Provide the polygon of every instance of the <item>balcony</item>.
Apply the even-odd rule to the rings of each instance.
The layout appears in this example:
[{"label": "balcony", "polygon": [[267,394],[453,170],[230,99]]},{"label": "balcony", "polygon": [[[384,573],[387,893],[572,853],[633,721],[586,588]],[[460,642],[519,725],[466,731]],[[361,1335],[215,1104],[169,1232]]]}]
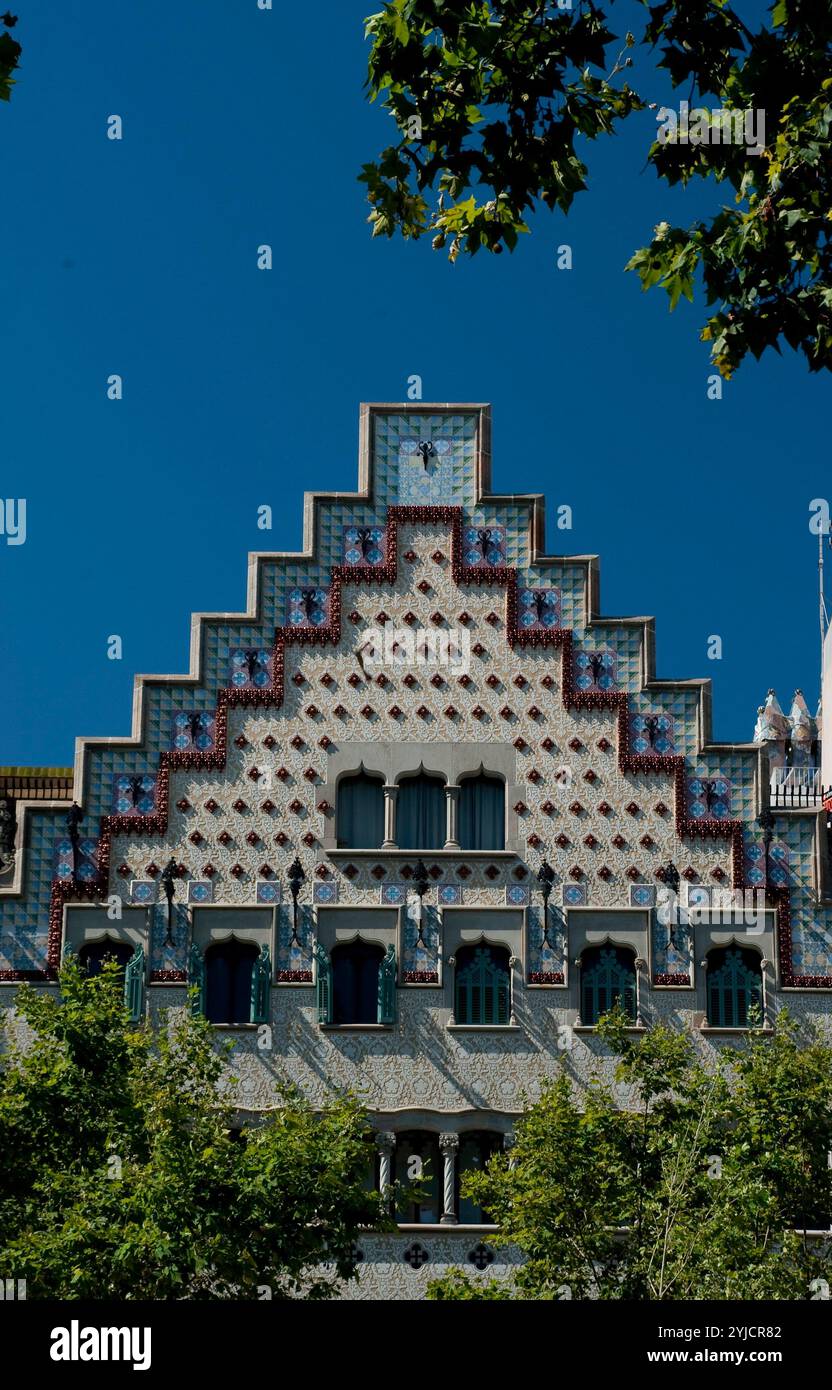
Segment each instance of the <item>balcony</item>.
[{"label": "balcony", "polygon": [[819,767],[807,766],[805,767],[783,767],[773,769],[770,781],[770,803],[772,808],[787,809],[806,807],[821,807],[825,791],[828,795],[830,789],[824,789],[821,784],[821,771]]}]

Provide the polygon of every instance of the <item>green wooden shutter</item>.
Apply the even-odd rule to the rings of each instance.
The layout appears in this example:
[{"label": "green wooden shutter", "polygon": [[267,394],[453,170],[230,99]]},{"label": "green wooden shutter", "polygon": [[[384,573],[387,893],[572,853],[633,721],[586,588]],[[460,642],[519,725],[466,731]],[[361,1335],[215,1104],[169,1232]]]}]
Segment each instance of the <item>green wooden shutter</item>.
[{"label": "green wooden shutter", "polygon": [[270,1018],[271,964],[270,953],[268,945],[263,945],[260,950],[260,954],[253,964],[251,990],[251,1023],[268,1023]]},{"label": "green wooden shutter", "polygon": [[333,1019],[333,992],[332,969],[331,961],[328,953],[320,943],[316,942],[314,946],[314,956],[317,968],[317,1007],[319,1024],[331,1024]]},{"label": "green wooden shutter", "polygon": [[188,981],[189,985],[197,987],[198,992],[191,1005],[193,1014],[197,1015],[205,1012],[205,997],[206,993],[205,966],[203,954],[196,945],[192,944],[190,950],[189,958]]},{"label": "green wooden shutter", "polygon": [[387,948],[383,959],[379,967],[378,996],[378,1011],[377,1015],[378,1023],[392,1025],[396,1020],[396,976],[397,972],[395,947],[391,944]]},{"label": "green wooden shutter", "polygon": [[137,945],[133,955],[125,967],[124,982],[124,998],[131,1022],[137,1023],[142,1019],[144,1008],[144,989],[145,955],[142,945]]}]

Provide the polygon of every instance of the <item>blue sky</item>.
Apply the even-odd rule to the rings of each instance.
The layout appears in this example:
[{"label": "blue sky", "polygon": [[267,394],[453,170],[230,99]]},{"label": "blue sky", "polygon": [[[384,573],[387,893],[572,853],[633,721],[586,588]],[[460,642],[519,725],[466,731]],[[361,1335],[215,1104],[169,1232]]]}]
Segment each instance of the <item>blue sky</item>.
[{"label": "blue sky", "polygon": [[[423,376],[425,400],[488,400],[494,405],[494,489],[547,492],[550,549],[561,550],[554,507],[573,507],[569,551],[601,553],[604,612],[656,615],[658,675],[713,677],[715,737],[750,739],[757,705],[773,683],[784,705],[799,684],[813,706],[818,690],[817,543],[808,530],[809,501],[832,494],[828,460],[829,386],[789,353],[744,366],[717,402],[707,400],[708,349],[697,340],[702,304],[669,313],[662,293],[645,294],[623,264],[659,220],[686,222],[730,195],[724,190],[667,190],[643,164],[656,124],[652,112],[631,118],[623,135],[589,148],[591,185],[566,219],[541,213],[515,255],[450,264],[424,243],[370,241],[359,169],[392,138],[389,117],[365,102],[363,19],[373,0],[335,0],[260,12],[254,0],[20,1],[17,34],[25,53],[12,103],[0,110],[4,200],[0,239],[3,270],[1,496],[28,499],[28,539],[23,546],[0,545],[0,765],[70,764],[76,734],[121,735],[130,731],[133,672],[187,671],[190,611],[244,609],[247,551],[264,547],[255,508],[271,502],[276,517],[268,548],[299,548],[303,489],[355,487],[359,400],[403,400],[410,373]],[[619,0],[612,12],[618,32],[644,20]],[[558,272],[554,250],[563,242],[573,247],[574,269]],[[257,271],[256,246],[273,245],[275,270]],[[106,659],[109,633],[122,634],[124,660]],[[124,400],[107,401],[107,377],[124,377]],[[124,118],[123,141],[105,138],[111,113]],[[723,660],[707,660],[708,635],[723,637]]]}]

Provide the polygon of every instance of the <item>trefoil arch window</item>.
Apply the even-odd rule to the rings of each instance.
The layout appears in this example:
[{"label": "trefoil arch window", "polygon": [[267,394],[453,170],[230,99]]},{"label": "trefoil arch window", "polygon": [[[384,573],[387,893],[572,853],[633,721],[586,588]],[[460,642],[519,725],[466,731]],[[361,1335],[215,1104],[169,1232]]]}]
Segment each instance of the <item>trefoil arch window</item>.
[{"label": "trefoil arch window", "polygon": [[456,954],[455,989],[455,1021],[457,1025],[480,1026],[508,1026],[511,1015],[511,991],[510,954],[507,948],[482,943],[460,948]]},{"label": "trefoil arch window", "polygon": [[318,1021],[323,1024],[338,1026],[373,1025],[393,1025],[396,1017],[396,954],[393,944],[385,949],[378,943],[368,942],[359,937],[353,941],[336,945],[330,954],[320,943],[316,943]]},{"label": "trefoil arch window", "polygon": [[713,950],[708,954],[706,981],[708,1026],[748,1028],[750,1015],[762,1009],[762,980],[761,957],[755,952],[734,947]]},{"label": "trefoil arch window", "polygon": [[269,947],[231,938],[208,946],[203,954],[195,944],[190,948],[189,983],[197,986],[198,992],[194,1005],[194,1012],[202,1012],[210,1022],[228,1025],[267,1022],[269,1017],[271,978],[271,960]]},{"label": "trefoil arch window", "polygon": [[631,950],[610,946],[584,950],[581,960],[581,1003],[580,1018],[584,1026],[595,1026],[601,1016],[619,1004],[628,1019],[636,1023],[636,991],[635,956]]}]

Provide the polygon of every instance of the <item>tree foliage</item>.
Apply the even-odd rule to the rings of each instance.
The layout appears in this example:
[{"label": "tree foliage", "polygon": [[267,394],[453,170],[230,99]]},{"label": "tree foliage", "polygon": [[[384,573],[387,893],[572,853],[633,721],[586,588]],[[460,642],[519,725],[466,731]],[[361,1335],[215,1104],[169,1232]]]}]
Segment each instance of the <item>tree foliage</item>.
[{"label": "tree foliage", "polygon": [[832,369],[832,8],[827,0],[774,0],[767,23],[752,32],[726,0],[641,0],[648,12],[643,35],[614,37],[605,10],[588,0],[575,0],[575,10],[555,0],[392,0],[365,22],[371,43],[368,84],[371,100],[381,97],[401,136],[364,169],[373,235],[432,236],[434,249],[446,248],[451,261],[462,252],[513,250],[538,205],[568,213],[575,195],[588,187],[585,143],[615,132],[618,122],[658,105],[652,92],[637,93],[627,79],[637,49],[690,104],[703,110],[763,113],[759,149],[724,139],[728,128],[714,116],[702,138],[682,128],[654,140],[646,158],[668,185],[702,178],[727,187],[733,196],[710,217],[683,229],[662,221],[626,266],[638,272],[644,289],[659,285],[667,292],[671,309],[701,281],[709,311],[700,336],[709,342],[713,363],[727,378],[745,358],[785,342],[804,353],[811,370]]},{"label": "tree foliage", "polygon": [[[829,1266],[822,1243],[799,1232],[829,1228],[832,1211],[832,1047],[815,1036],[802,1037],[795,1023],[782,1014],[773,1034],[753,1033],[744,1047],[725,1049],[715,1067],[698,1061],[689,1037],[658,1026],[634,1043],[627,1035],[624,1016],[609,1015],[598,1030],[619,1057],[615,1086],[596,1080],[579,1103],[566,1067],[519,1123],[511,1156],[492,1157],[485,1171],[465,1177],[462,1187],[500,1223],[499,1242],[518,1245],[528,1261],[515,1274],[511,1296],[524,1299],[584,1298],[657,1300],[698,1299],[736,1300],[803,1299],[828,1295]],[[455,1270],[432,1286],[429,1297],[444,1300],[500,1296],[491,1287]]]},{"label": "tree foliage", "polygon": [[89,978],[71,961],[60,974],[60,995],[22,987],[15,1003],[30,1032],[24,1039],[9,1025],[0,1074],[0,1267],[15,1279],[26,1278],[28,1298],[160,1299],[288,1297],[301,1291],[310,1298],[330,1297],[355,1270],[354,1243],[360,1226],[384,1224],[379,1195],[365,1189],[369,1155],[367,1123],[355,1099],[340,1098],[318,1113],[288,1087],[266,1123],[233,1134],[234,1082],[227,1083],[229,1060],[215,1050],[211,1025],[186,1011],[170,1014],[157,1032],[128,1024],[117,968],[108,965],[100,976]]},{"label": "tree foliage", "polygon": [[13,74],[17,67],[22,50],[21,46],[9,31],[17,24],[17,17],[8,11],[0,17],[0,23],[4,26],[4,30],[0,35],[0,100],[9,101],[11,97],[11,90],[15,83]]}]

